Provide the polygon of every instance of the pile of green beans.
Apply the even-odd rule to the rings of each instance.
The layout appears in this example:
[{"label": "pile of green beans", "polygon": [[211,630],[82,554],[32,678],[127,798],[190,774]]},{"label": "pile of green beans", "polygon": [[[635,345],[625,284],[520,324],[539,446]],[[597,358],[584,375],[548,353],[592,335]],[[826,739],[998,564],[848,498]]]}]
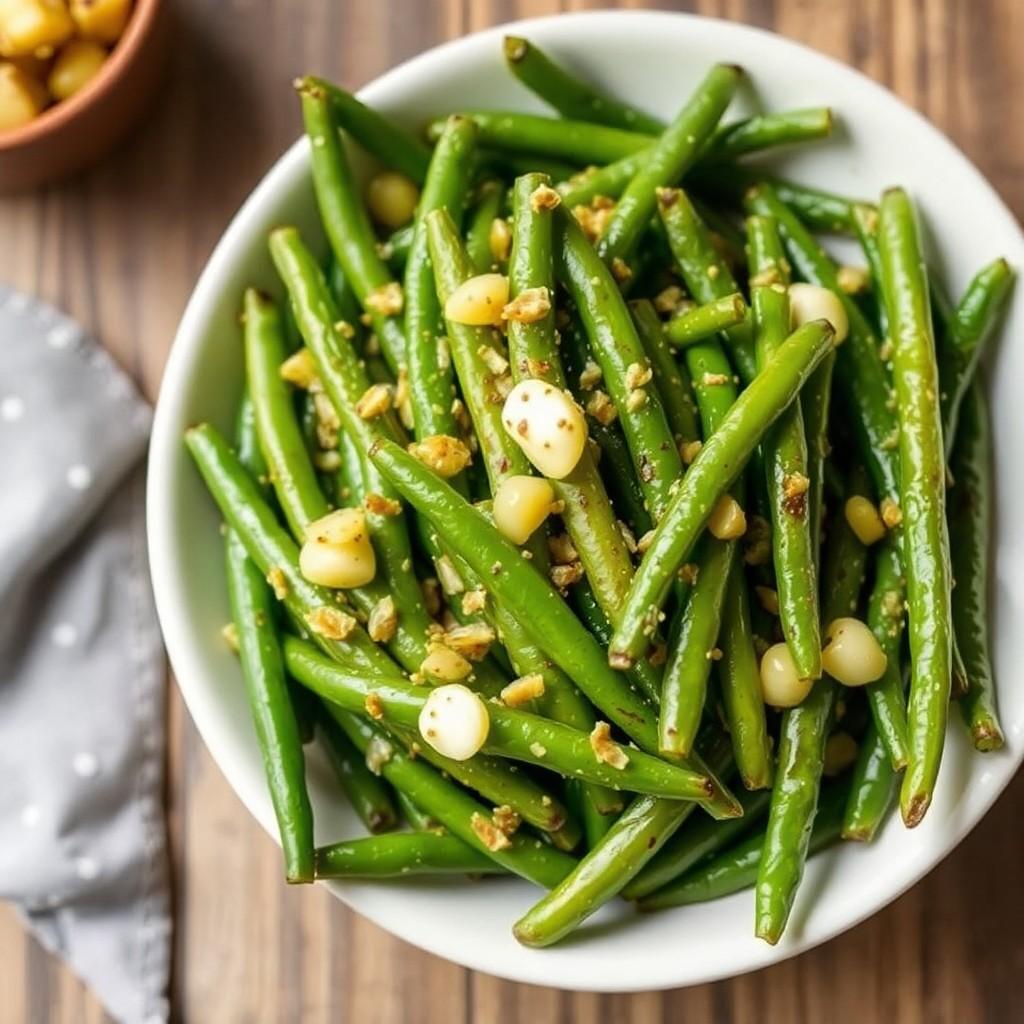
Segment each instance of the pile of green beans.
[{"label": "pile of green beans", "polygon": [[[528,39],[508,36],[502,50],[510,72],[553,110],[550,116],[491,110],[452,110],[414,134],[331,83],[310,76],[296,81],[329,261],[293,226],[276,227],[267,241],[282,286],[241,296],[245,384],[233,444],[207,423],[189,429],[184,441],[224,519],[229,644],[238,655],[281,839],[286,881],[513,873],[548,891],[512,928],[531,947],[556,943],[617,896],[648,912],[753,889],[754,933],[772,944],[783,935],[809,855],[840,840],[870,842],[898,804],[906,827],[920,823],[936,793],[951,699],[978,752],[1003,746],[987,632],[991,438],[980,359],[1012,290],[1014,271],[1000,258],[978,272],[955,307],[925,266],[916,211],[904,189],[890,189],[873,204],[767,175],[746,154],[828,136],[833,113],[820,107],[730,119],[727,110],[745,70],[714,65],[666,121],[594,88]],[[366,835],[315,846],[303,745],[316,737]],[[863,267],[838,267],[816,235],[839,230],[861,244]],[[364,189],[349,164],[346,140],[363,148],[380,168]],[[440,701],[458,694],[461,719],[434,725]]]}]

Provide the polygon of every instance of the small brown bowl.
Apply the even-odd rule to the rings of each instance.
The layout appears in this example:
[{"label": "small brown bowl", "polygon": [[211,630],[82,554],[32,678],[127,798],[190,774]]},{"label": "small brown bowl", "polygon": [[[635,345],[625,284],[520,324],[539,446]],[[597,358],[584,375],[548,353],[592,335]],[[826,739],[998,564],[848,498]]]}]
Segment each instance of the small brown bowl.
[{"label": "small brown bowl", "polygon": [[0,133],[0,192],[8,193],[41,185],[75,173],[99,159],[133,125],[155,88],[162,68],[166,35],[166,3],[162,0],[135,0],[135,5],[124,31],[101,70],[89,83],[67,100],[57,103],[20,128]]}]

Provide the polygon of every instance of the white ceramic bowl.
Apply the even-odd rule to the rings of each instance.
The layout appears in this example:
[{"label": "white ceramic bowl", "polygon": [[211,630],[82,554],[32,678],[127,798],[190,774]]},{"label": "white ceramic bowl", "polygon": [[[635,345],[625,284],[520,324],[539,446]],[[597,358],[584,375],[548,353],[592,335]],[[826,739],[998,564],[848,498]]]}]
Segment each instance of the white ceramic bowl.
[{"label": "white ceramic bowl", "polygon": [[[881,908],[930,870],[976,824],[1015,772],[1024,751],[1024,688],[1014,685],[1024,652],[1024,547],[1018,504],[1024,490],[1024,465],[1011,442],[1024,436],[1024,405],[1016,392],[1024,375],[1024,307],[1017,301],[993,367],[999,487],[993,630],[1007,749],[998,754],[973,755],[954,717],[937,798],[924,824],[910,833],[893,819],[872,846],[845,845],[811,861],[785,939],[774,949],[755,939],[750,892],[712,903],[638,918],[624,905],[608,906],[570,940],[548,951],[525,950],[512,939],[510,925],[539,895],[529,884],[514,880],[333,885],[333,891],[359,912],[405,940],[461,964],[511,979],[572,989],[615,991],[655,989],[709,981],[773,963],[834,936]],[[843,65],[771,34],[725,22],[688,16],[636,12],[587,14],[525,22],[513,26],[619,96],[669,117],[712,61],[738,62],[749,70],[750,84],[734,112],[831,104],[843,125],[834,140],[786,157],[786,172],[835,191],[871,197],[893,182],[910,187],[930,228],[933,257],[956,294],[980,265],[1000,254],[1024,268],[1024,240],[1012,216],[978,172],[938,131],[880,87]],[[267,831],[276,831],[237,666],[219,636],[228,617],[217,514],[180,442],[185,426],[204,419],[230,430],[243,376],[237,314],[242,288],[251,282],[279,291],[264,244],[268,228],[290,221],[321,246],[304,140],[298,141],[274,166],[230,225],[204,271],[188,306],[166,368],[150,453],[148,512],[150,555],[159,613],[174,670],[196,725],[231,785]],[[505,71],[500,44],[506,28],[496,28],[438,47],[390,72],[361,91],[364,99],[414,127],[434,114],[466,106],[535,109],[538,103]],[[357,834],[357,826],[322,762],[314,760],[310,770],[320,841]]]}]

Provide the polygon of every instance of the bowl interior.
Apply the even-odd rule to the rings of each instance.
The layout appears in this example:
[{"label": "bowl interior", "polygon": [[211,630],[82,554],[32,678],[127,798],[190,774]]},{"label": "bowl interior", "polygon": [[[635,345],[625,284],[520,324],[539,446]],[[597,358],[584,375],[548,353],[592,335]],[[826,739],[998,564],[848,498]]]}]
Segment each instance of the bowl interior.
[{"label": "bowl interior", "polygon": [[[570,941],[544,952],[524,950],[511,938],[510,925],[537,897],[537,891],[522,881],[336,885],[333,890],[360,912],[408,941],[467,966],[522,981],[579,989],[622,991],[670,987],[707,981],[772,963],[835,935],[886,904],[938,862],[975,824],[1014,773],[1023,752],[1024,690],[1007,685],[998,693],[1009,745],[999,754],[973,756],[954,718],[936,802],[923,825],[909,833],[893,820],[871,846],[845,845],[811,861],[786,937],[775,949],[753,939],[752,895],[744,893],[710,904],[635,919],[627,906],[606,907]],[[841,126],[834,139],[774,161],[790,175],[832,190],[871,198],[889,184],[903,183],[915,194],[928,227],[933,259],[956,295],[980,265],[999,254],[1024,267],[1024,242],[1012,216],[966,159],[930,125],[869,80],[819,54],[766,33],[717,20],[649,13],[579,15],[520,23],[516,28],[619,96],[670,117],[712,61],[739,62],[750,78],[731,114],[825,104],[835,107]],[[219,630],[228,617],[217,515],[180,443],[185,426],[206,419],[230,431],[243,369],[237,315],[242,289],[253,282],[280,294],[265,248],[269,228],[290,221],[322,249],[304,142],[300,141],[281,158],[230,226],[196,286],[167,367],[152,441],[149,486],[150,552],[159,613],[178,682],[202,736],[233,787],[264,827],[274,834],[273,818],[236,663],[221,641]],[[1024,609],[1024,534],[1012,510],[1024,487],[1024,467],[1005,439],[1023,436],[1024,409],[1010,391],[1022,375],[1024,314],[1015,302],[992,372],[999,495],[993,626],[997,674],[1009,682],[1024,659],[1024,634],[1012,628]],[[442,46],[389,73],[362,91],[365,98],[410,125],[465,105],[542,109],[503,67],[500,42],[505,29],[494,29]],[[322,761],[314,756],[310,768],[320,841],[355,835],[359,830]]]}]

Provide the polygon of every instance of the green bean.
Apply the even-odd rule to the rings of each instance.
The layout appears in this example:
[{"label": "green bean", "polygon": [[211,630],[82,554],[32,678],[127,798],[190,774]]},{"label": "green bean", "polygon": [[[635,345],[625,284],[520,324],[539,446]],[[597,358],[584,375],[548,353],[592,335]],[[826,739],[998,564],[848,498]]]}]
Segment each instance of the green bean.
[{"label": "green bean", "polygon": [[[317,705],[316,717],[324,749],[349,802],[363,824],[370,833],[388,832],[396,827],[398,820],[397,812],[386,783],[369,769],[362,754],[357,751],[347,736],[321,703],[313,698]],[[311,691],[300,688],[300,692],[307,693]]]},{"label": "green bean", "polygon": [[747,305],[741,293],[737,292],[686,310],[673,318],[665,325],[664,332],[669,343],[678,348],[684,348],[709,338],[744,321],[747,315]]},{"label": "green bean", "polygon": [[395,797],[399,808],[406,822],[415,832],[432,832],[436,834],[446,834],[444,827],[433,818],[421,810],[411,799],[408,795],[401,791],[395,791]]},{"label": "green bean", "polygon": [[1013,286],[1014,272],[1004,259],[997,259],[980,271],[970,283],[952,315],[938,351],[941,408],[945,452],[948,459],[953,449],[961,403],[975,373],[979,360]]},{"label": "green bean", "polygon": [[[726,262],[722,259],[686,193],[678,189],[663,189],[658,194],[658,207],[674,258],[689,291],[696,301],[704,303],[734,295],[738,289],[736,281]],[[749,383],[758,372],[751,319],[747,318],[724,330],[721,335],[731,359],[744,382]]]},{"label": "green bean", "polygon": [[858,758],[853,769],[849,794],[843,817],[842,838],[851,841],[870,842],[895,802],[898,776],[892,765],[891,755],[873,721],[861,742]]},{"label": "green bean", "polygon": [[[817,679],[821,674],[821,639],[818,609],[818,582],[806,494],[809,486],[808,454],[799,396],[769,431],[762,445],[771,515],[773,557],[782,631],[800,679]],[[789,332],[788,266],[775,222],[769,218],[752,216],[747,221],[752,307],[755,321],[757,366],[761,371]]]},{"label": "green bean", "polygon": [[833,351],[823,359],[809,379],[801,393],[801,408],[807,453],[807,466],[808,488],[806,494],[807,519],[810,536],[810,551],[814,566],[818,566],[820,558],[826,478],[829,470],[833,465],[827,458],[830,450],[829,433],[829,421],[831,409],[832,379],[837,355]]},{"label": "green bean", "polygon": [[327,503],[307,454],[306,444],[295,417],[290,386],[280,376],[280,367],[286,356],[280,315],[272,300],[250,287],[245,293],[243,313],[247,386],[252,399],[259,441],[283,513],[294,535],[300,539],[309,523],[327,513]]},{"label": "green bean", "polygon": [[885,673],[880,680],[865,687],[876,729],[889,754],[894,771],[900,771],[907,765],[907,721],[900,655],[903,626],[903,589],[899,553],[895,538],[889,537],[878,546],[875,561],[875,578],[868,605],[867,622],[887,659]]},{"label": "green bean", "polygon": [[957,539],[952,551],[952,568],[956,584],[952,596],[953,621],[957,640],[966,665],[969,689],[959,703],[975,747],[982,751],[999,749],[1004,742],[996,711],[995,694],[989,650],[988,569],[992,491],[991,472],[991,443],[988,407],[982,382],[976,377],[964,397],[960,410],[960,424],[951,462],[954,484],[949,495],[950,532]]},{"label": "green bean", "polygon": [[655,213],[658,189],[676,185],[686,171],[694,162],[730,102],[743,73],[737,66],[718,64],[710,70],[675,118],[660,136],[621,195],[597,245],[598,254],[607,261],[628,256],[637,242],[642,231]]},{"label": "green bean", "polygon": [[777,348],[763,370],[736,401],[723,421],[705,442],[672,497],[671,503],[655,530],[655,534],[631,586],[629,596],[608,654],[612,664],[629,664],[641,655],[675,576],[716,503],[734,481],[768,428],[793,400],[811,372],[833,343],[833,332],[827,323],[817,320],[798,329]]},{"label": "green bean", "polygon": [[[425,218],[428,213],[439,208],[446,209],[455,222],[459,223],[470,180],[471,155],[475,152],[476,126],[470,119],[451,117],[433,154],[416,215],[413,241],[406,264],[404,281],[405,319],[410,396],[417,438],[435,435],[460,436],[453,411],[454,381],[449,359],[442,359],[440,331],[441,315],[431,265]],[[461,479],[453,485],[459,488]]]},{"label": "green bean", "polygon": [[[286,608],[298,623],[306,624],[311,615],[324,608],[337,608],[336,593],[305,580],[299,570],[297,546],[262,496],[258,487],[218,432],[207,423],[187,430],[185,437],[186,444],[211,494],[231,528],[236,531],[249,556],[261,573],[272,577],[281,593]],[[344,640],[330,639],[317,632],[312,633],[314,640],[327,654],[348,663],[354,662],[383,671],[394,671],[394,664],[386,653],[370,640],[360,627],[355,627]]]},{"label": "green bean", "polygon": [[305,128],[311,144],[311,161],[315,191],[323,225],[335,257],[356,294],[365,312],[370,315],[373,327],[392,372],[396,374],[405,363],[405,339],[399,314],[401,304],[391,312],[382,312],[379,301],[390,289],[400,289],[377,251],[375,238],[332,117],[332,108],[326,92],[319,85],[302,80],[300,91]]},{"label": "green bean", "polygon": [[[551,945],[572,931],[630,882],[671,837],[692,812],[693,805],[641,796],[630,805],[566,878],[516,922],[512,931],[518,941],[533,948]],[[728,759],[728,744],[724,737],[716,736],[708,757],[719,771],[726,766]]]},{"label": "green bean", "polygon": [[620,195],[643,165],[650,151],[649,147],[628,154],[601,167],[589,168],[559,183],[557,187],[567,208],[571,210],[578,205],[586,206],[599,196],[614,199]]},{"label": "green bean", "polygon": [[691,174],[689,184],[698,191],[732,201],[741,200],[748,189],[764,186],[770,188],[779,201],[791,208],[802,224],[814,232],[853,232],[853,209],[858,201],[801,184],[765,174],[762,168],[734,163],[723,163],[714,165],[699,164]]},{"label": "green bean", "polygon": [[[456,548],[492,594],[516,616],[540,648],[575,682],[597,708],[647,752],[657,752],[656,722],[649,705],[628,686],[622,676],[608,666],[604,650],[574,615],[550,583],[481,514],[427,468],[392,443],[381,440],[371,449],[370,456],[416,510],[431,520],[439,536]],[[713,793],[708,812],[729,817],[735,808],[732,796],[712,777]],[[699,765],[699,761],[683,762]]]},{"label": "green bean", "polygon": [[[758,833],[693,869],[674,882],[638,902],[638,909],[648,911],[696,903],[719,898],[750,887],[759,876],[764,860],[764,835]],[[846,785],[838,784],[825,787],[806,839],[807,855],[813,855],[831,845],[840,837],[846,790]]]},{"label": "green bean", "polygon": [[[651,529],[652,524],[638,476],[634,469],[628,446],[619,424],[615,422],[604,424],[593,418],[588,420],[588,435],[599,447],[598,468],[613,502],[613,507],[638,537]],[[590,348],[582,325],[577,317],[570,316],[560,333],[561,344],[560,349],[571,391],[580,405],[586,405],[587,393],[579,386],[580,377],[590,357]]]},{"label": "green bean", "polygon": [[660,396],[667,420],[675,438],[681,443],[691,442],[699,438],[700,432],[688,373],[678,363],[667,342],[666,330],[650,300],[642,299],[629,302],[630,308],[637,331],[654,375],[654,384]]},{"label": "green bean", "polygon": [[462,761],[445,757],[429,746],[419,742],[419,734],[415,729],[399,728],[388,721],[386,725],[389,733],[449,778],[472,790],[495,807],[507,806],[525,822],[544,832],[557,848],[571,852],[582,838],[579,824],[570,818],[565,805],[529,775],[503,758],[479,754]]},{"label": "green bean", "polygon": [[939,404],[939,383],[926,280],[914,211],[908,196],[898,188],[883,193],[879,216],[879,242],[894,352],[893,373],[899,419],[899,450],[901,471],[900,504],[903,515],[903,560],[905,565],[911,658],[911,678],[908,714],[908,766],[901,788],[901,809],[905,823],[912,828],[921,821],[930,804],[942,754],[951,685],[951,583],[948,534],[945,513],[945,460]]},{"label": "green bean", "polygon": [[[483,752],[548,768],[570,778],[577,778],[616,789],[660,795],[679,800],[707,800],[711,786],[708,777],[636,750],[630,750],[626,765],[618,768],[596,757],[587,733],[526,712],[492,703],[487,708],[490,724]],[[284,655],[289,674],[324,698],[350,711],[362,712],[370,702],[388,726],[418,730],[418,719],[427,698],[423,690],[403,680],[397,672],[372,676],[348,670],[325,657],[307,642],[289,636],[284,642]]]},{"label": "green bean", "polygon": [[733,559],[723,603],[719,641],[723,656],[718,665],[718,682],[735,761],[742,782],[748,790],[760,790],[771,785],[773,772],[771,744],[768,734],[758,659],[753,644],[750,607],[745,578],[740,558],[736,555]]},{"label": "green bean", "polygon": [[506,36],[504,40],[504,52],[509,71],[527,87],[564,117],[653,134],[657,134],[664,128],[661,121],[631,106],[600,92],[594,87],[568,72],[554,61],[534,43],[522,37]]},{"label": "green bean", "polygon": [[700,156],[701,163],[711,164],[780,145],[815,140],[827,137],[831,134],[833,126],[832,112],[829,108],[817,107],[759,115],[720,126],[714,133]]},{"label": "green bean", "polygon": [[236,422],[235,445],[238,460],[258,486],[262,494],[269,492],[269,469],[259,444],[256,422],[256,411],[250,395],[247,389],[243,391],[239,406]]},{"label": "green bean", "polygon": [[267,583],[249,559],[236,533],[229,531],[225,543],[226,570],[232,618],[236,628],[242,672],[284,854],[286,880],[290,883],[313,881],[313,818],[305,781],[304,757],[295,714],[288,690],[274,619],[273,601]]},{"label": "green bean", "polygon": [[840,298],[849,319],[849,337],[837,350],[838,381],[844,390],[847,403],[853,413],[853,426],[879,498],[896,498],[899,491],[899,462],[895,439],[898,432],[896,415],[891,405],[888,375],[879,355],[879,343],[859,306],[839,288],[836,266],[771,185],[760,184],[747,195],[747,205],[752,212],[773,217],[777,222],[793,265],[805,280],[832,290]]},{"label": "green bean", "polygon": [[873,204],[859,203],[852,206],[852,225],[868,264],[876,310],[877,323],[880,333],[884,337],[888,332],[888,318],[884,300],[882,273],[877,231],[878,221],[878,210]]},{"label": "green bean", "polygon": [[[502,422],[502,402],[496,377],[481,354],[490,350],[504,361],[496,331],[491,328],[470,326],[448,320],[447,326],[452,358],[478,441],[492,491],[509,475],[531,474],[531,467],[523,452],[509,437]],[[445,211],[436,209],[425,219],[439,300],[443,305],[459,285],[472,276],[473,272],[455,226]]]},{"label": "green bean", "polygon": [[[597,601],[607,616],[613,619],[625,596],[634,569],[593,455],[586,448],[575,468],[563,479],[549,481],[557,499],[563,503],[562,517]],[[509,269],[511,299],[529,289],[542,288],[554,296],[551,210],[533,208],[532,197],[537,189],[550,184],[542,174],[520,176],[514,187],[514,239]],[[562,390],[567,386],[551,314],[531,323],[510,321],[508,331],[509,353],[514,382],[537,377]]]},{"label": "green bean", "polygon": [[415,223],[405,225],[393,231],[379,247],[380,254],[390,268],[397,274],[403,271],[408,259],[415,231]]},{"label": "green bean", "polygon": [[573,298],[586,329],[594,356],[602,371],[605,386],[615,405],[652,518],[657,520],[668,505],[672,483],[681,475],[682,463],[657,394],[637,383],[647,365],[646,356],[615,280],[586,238],[576,219],[559,207],[554,217],[556,273]]},{"label": "green bean", "polygon": [[[345,429],[360,450],[365,452],[381,432],[400,437],[401,430],[390,415],[367,421],[356,412],[356,407],[369,385],[367,376],[350,342],[337,324],[336,308],[319,268],[294,228],[278,228],[270,234],[270,248],[273,261],[286,286],[300,329],[316,363],[319,378]],[[376,553],[400,614],[409,619],[410,626],[424,617],[422,592],[410,569],[412,554],[404,513],[385,515],[368,512],[367,518]],[[375,469],[363,461],[364,489],[393,500],[395,493]]]},{"label": "green bean", "polygon": [[454,836],[420,833],[401,833],[344,841],[316,849],[316,879],[363,878],[389,878],[422,875],[467,874],[482,875],[503,873],[503,869],[493,861]]},{"label": "green bean", "polygon": [[743,816],[718,823],[706,815],[695,818],[675,833],[642,870],[621,892],[623,898],[632,901],[639,901],[651,895],[719,852],[727,848],[742,835],[752,829],[767,812],[770,793],[766,790],[749,791],[741,790],[737,797],[743,808]]},{"label": "green bean", "polygon": [[479,188],[477,202],[470,214],[469,222],[466,229],[466,252],[472,272],[477,274],[490,272],[497,269],[496,260],[491,247],[491,232],[495,219],[499,217],[504,200],[504,188],[500,180],[485,180]]},{"label": "green bean", "polygon": [[[551,118],[538,115],[496,110],[462,111],[479,124],[481,145],[496,149],[568,160],[578,164],[607,164],[631,153],[647,149],[653,141],[651,136],[583,121]],[[432,140],[439,136],[443,120],[435,120],[427,126],[427,137]]]},{"label": "green bean", "polygon": [[668,660],[663,678],[659,714],[659,741],[661,750],[686,755],[693,745],[704,709],[709,675],[715,650],[729,569],[735,554],[735,545],[717,540],[709,535],[702,539],[694,556],[698,573],[670,639]]},{"label": "green bean", "polygon": [[[780,728],[777,763],[762,857],[757,867],[756,908],[756,935],[775,945],[785,928],[803,872],[811,830],[819,800],[826,744],[835,706],[837,684],[826,675],[816,682],[802,704],[784,711]],[[828,622],[855,610],[863,579],[867,553],[850,528],[841,507],[831,516],[822,581],[823,619]],[[848,485],[851,495],[864,482],[856,472]]]},{"label": "green bean", "polygon": [[384,165],[398,171],[417,183],[422,183],[426,177],[431,154],[429,149],[412,134],[336,85],[315,76],[307,76],[296,81],[296,89],[302,93],[316,89],[324,94],[339,125],[355,139],[359,144]]},{"label": "green bean", "polygon": [[365,754],[371,753],[385,779],[409,797],[422,811],[440,822],[452,835],[504,868],[545,888],[551,888],[571,871],[576,862],[569,854],[525,834],[509,836],[507,845],[494,843],[495,849],[490,849],[474,828],[487,825],[491,818],[491,810],[445,778],[442,774],[422,759],[408,753],[373,724],[354,714],[332,707],[332,712],[353,743]]},{"label": "green bean", "polygon": [[567,800],[575,815],[582,822],[586,849],[593,849],[614,823],[624,806],[621,797],[617,807],[605,810],[597,806],[588,793],[589,787],[570,781],[566,787]]}]

